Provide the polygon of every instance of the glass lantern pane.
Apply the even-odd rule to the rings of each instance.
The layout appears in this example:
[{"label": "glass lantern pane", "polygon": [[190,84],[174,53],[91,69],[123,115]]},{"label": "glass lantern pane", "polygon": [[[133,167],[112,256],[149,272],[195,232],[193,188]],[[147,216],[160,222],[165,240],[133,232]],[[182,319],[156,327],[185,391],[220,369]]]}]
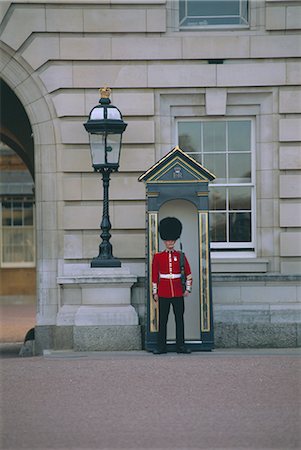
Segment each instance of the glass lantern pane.
[{"label": "glass lantern pane", "polygon": [[104,108],[102,107],[94,107],[90,114],[90,120],[103,120],[104,118]]},{"label": "glass lantern pane", "polygon": [[106,163],[111,164],[119,164],[119,158],[121,142],[121,134],[108,134],[107,136],[106,157]]},{"label": "glass lantern pane", "polygon": [[89,134],[90,138],[90,145],[92,164],[95,165],[103,165],[105,162],[105,154],[104,150],[105,146],[105,135],[103,134]]},{"label": "glass lantern pane", "polygon": [[107,119],[120,120],[122,120],[121,115],[118,109],[114,107],[110,108],[107,108]]}]

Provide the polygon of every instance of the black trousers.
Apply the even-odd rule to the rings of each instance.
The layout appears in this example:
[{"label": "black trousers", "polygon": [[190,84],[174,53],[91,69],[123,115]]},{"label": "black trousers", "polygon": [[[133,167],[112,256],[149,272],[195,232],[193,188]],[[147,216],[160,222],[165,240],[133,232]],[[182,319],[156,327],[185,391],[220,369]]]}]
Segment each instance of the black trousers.
[{"label": "black trousers", "polygon": [[184,344],[184,301],[183,297],[179,297],[167,298],[159,297],[159,322],[158,345],[159,349],[166,349],[167,327],[167,323],[170,309],[170,305],[172,305],[175,318],[176,330],[176,347],[179,348],[183,346]]}]

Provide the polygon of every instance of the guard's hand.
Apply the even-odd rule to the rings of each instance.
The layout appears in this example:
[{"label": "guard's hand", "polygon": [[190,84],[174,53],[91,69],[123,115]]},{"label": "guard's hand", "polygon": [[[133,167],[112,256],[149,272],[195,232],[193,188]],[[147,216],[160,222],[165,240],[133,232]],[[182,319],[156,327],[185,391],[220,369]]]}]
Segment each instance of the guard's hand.
[{"label": "guard's hand", "polygon": [[183,297],[185,297],[189,296],[190,292],[186,290],[183,295],[185,296]]},{"label": "guard's hand", "polygon": [[158,300],[158,294],[154,294],[153,297],[154,301],[157,302]]}]

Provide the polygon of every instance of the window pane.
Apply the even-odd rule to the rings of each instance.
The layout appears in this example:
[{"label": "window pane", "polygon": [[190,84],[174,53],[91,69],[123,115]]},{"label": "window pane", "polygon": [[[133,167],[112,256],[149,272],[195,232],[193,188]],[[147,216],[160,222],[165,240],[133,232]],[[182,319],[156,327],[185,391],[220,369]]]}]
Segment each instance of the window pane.
[{"label": "window pane", "polygon": [[22,203],[20,202],[13,202],[13,226],[22,226],[23,221],[22,218]]},{"label": "window pane", "polygon": [[222,187],[218,187],[214,188],[215,187],[210,187],[209,196],[209,209],[212,210],[226,210],[226,188]]},{"label": "window pane", "polygon": [[235,15],[239,15],[239,0],[232,0],[234,1],[229,0],[225,1],[226,0],[187,0],[188,12],[188,16],[212,16]]},{"label": "window pane", "polygon": [[229,121],[228,124],[228,151],[250,151],[251,147],[251,125],[250,121]]},{"label": "window pane", "polygon": [[179,11],[180,25],[189,27],[199,26],[216,25],[247,24],[248,4],[247,0],[180,0],[179,7]]},{"label": "window pane", "polygon": [[216,122],[207,122],[203,123],[203,133],[204,137],[203,144],[203,148],[204,152],[217,151],[225,151],[226,145],[226,122],[220,122],[214,121]]},{"label": "window pane", "polygon": [[242,183],[251,182],[251,154],[246,154],[239,153],[235,154],[229,154],[229,182],[236,183]]},{"label": "window pane", "polygon": [[241,213],[229,213],[229,226],[230,242],[251,242],[251,213],[247,212]]},{"label": "window pane", "polygon": [[230,187],[229,190],[229,209],[232,210],[251,210],[251,188],[249,187]]},{"label": "window pane", "polygon": [[204,164],[205,168],[209,170],[211,172],[216,176],[216,178],[215,182],[221,182],[226,180],[226,155],[224,154],[205,154],[204,157]]},{"label": "window pane", "polygon": [[5,226],[11,226],[12,222],[11,209],[11,202],[9,201],[3,201],[2,204],[2,225]]},{"label": "window pane", "polygon": [[24,225],[33,225],[33,204],[28,202],[25,202],[24,205]]},{"label": "window pane", "polygon": [[25,262],[29,262],[34,261],[34,244],[33,229],[25,229],[24,232],[24,241],[23,239],[24,245],[24,253],[23,257]]},{"label": "window pane", "polygon": [[183,151],[190,152],[201,152],[201,124],[198,122],[181,122],[178,127],[179,139],[179,146]]},{"label": "window pane", "polygon": [[210,233],[211,241],[214,242],[223,242],[227,241],[226,230],[226,213],[211,213],[210,216]]}]

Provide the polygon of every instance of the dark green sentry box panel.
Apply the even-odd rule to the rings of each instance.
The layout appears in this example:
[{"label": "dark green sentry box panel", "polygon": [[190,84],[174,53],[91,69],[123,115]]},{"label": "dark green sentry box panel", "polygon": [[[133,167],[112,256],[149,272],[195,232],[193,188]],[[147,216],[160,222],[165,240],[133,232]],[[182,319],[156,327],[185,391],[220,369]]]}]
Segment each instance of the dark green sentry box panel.
[{"label": "dark green sentry box panel", "polygon": [[[187,347],[194,351],[210,351],[214,346],[212,297],[210,253],[208,183],[216,177],[195,160],[183,152],[179,147],[175,148],[139,177],[139,181],[144,181],[146,185],[147,211],[147,243],[146,247],[147,255],[147,325],[145,345],[147,351],[152,351],[157,347],[158,329],[158,308],[152,297],[152,285],[151,280],[152,260],[155,253],[160,250],[160,244],[158,230],[159,220],[168,215],[177,217],[183,222],[184,221],[182,234],[187,243],[183,249],[192,267],[193,277],[193,301],[185,300],[185,340]],[[167,341],[168,351],[175,351],[175,342],[171,331]],[[187,247],[191,249],[186,253]]]}]

